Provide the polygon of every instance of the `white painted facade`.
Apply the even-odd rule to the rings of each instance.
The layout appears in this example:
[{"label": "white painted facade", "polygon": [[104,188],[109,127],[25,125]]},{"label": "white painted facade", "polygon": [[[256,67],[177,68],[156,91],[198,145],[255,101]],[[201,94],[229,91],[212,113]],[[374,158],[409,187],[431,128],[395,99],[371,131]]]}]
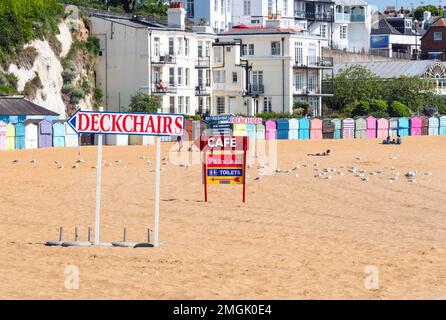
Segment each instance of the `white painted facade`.
[{"label": "white painted facade", "polygon": [[[290,31],[252,34],[237,34],[233,32],[219,36],[220,42],[242,41],[237,45],[224,47],[225,59],[225,65],[218,69],[214,67],[213,114],[232,113],[250,115],[267,112],[286,113],[293,113],[293,102],[306,101],[312,106],[314,116],[321,115],[322,99],[322,73],[324,68],[320,67],[321,55],[321,41],[316,37]],[[246,63],[252,67],[248,72],[249,83],[247,87],[246,68],[239,67]],[[216,57],[221,54],[214,53]],[[215,50],[219,50],[218,46]]]},{"label": "white painted facade", "polygon": [[103,90],[106,110],[115,111],[123,111],[127,109],[131,100],[131,96],[140,91],[160,96],[162,100],[161,113],[174,113],[195,114],[199,107],[203,110],[210,109],[211,93],[211,75],[212,43],[216,37],[212,34],[197,33],[175,28],[162,28],[149,26],[124,19],[108,18],[95,16],[91,18],[92,24],[92,34],[99,38],[101,43],[101,53],[96,70],[97,85]]}]

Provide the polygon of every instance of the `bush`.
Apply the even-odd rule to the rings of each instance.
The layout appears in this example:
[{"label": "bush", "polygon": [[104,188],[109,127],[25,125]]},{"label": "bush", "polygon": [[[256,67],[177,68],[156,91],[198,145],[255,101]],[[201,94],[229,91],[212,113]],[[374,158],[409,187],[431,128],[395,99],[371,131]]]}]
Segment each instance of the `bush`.
[{"label": "bush", "polygon": [[74,89],[74,87],[72,83],[67,83],[63,85],[61,90],[63,94],[68,95],[66,96],[70,96],[72,92]]},{"label": "bush", "polygon": [[28,48],[21,49],[18,54],[16,58],[16,62],[18,67],[22,67],[27,69],[31,69],[38,54],[37,50],[33,47],[26,47]]},{"label": "bush", "polygon": [[17,89],[18,79],[14,74],[4,73],[0,73],[0,95],[13,95],[17,94]]},{"label": "bush", "polygon": [[402,103],[398,101],[393,101],[389,108],[389,112],[390,116],[395,117],[407,117],[412,116],[408,107]]},{"label": "bush", "polygon": [[37,90],[43,88],[41,80],[38,74],[36,73],[35,77],[26,83],[23,91],[23,95],[31,100],[35,99],[37,91]]},{"label": "bush", "polygon": [[73,104],[75,104],[79,103],[80,100],[85,97],[85,92],[80,88],[73,88],[70,95],[70,99]]},{"label": "bush", "polygon": [[366,101],[359,101],[354,107],[352,111],[352,115],[355,116],[365,116],[369,114],[370,112],[370,106],[368,102]]}]

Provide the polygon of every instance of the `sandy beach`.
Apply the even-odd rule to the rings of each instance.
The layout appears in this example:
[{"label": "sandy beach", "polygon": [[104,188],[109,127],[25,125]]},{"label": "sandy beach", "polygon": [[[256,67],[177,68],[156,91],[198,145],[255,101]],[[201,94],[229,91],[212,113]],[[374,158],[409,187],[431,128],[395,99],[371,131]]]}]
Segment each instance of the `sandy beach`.
[{"label": "sandy beach", "polygon": [[[278,168],[289,171],[299,163],[299,169],[286,173],[279,173],[254,180],[258,173],[257,164],[250,167],[247,189],[247,203],[241,204],[241,186],[209,186],[209,203],[204,203],[200,165],[194,165],[187,168],[171,163],[164,165],[161,177],[160,241],[165,245],[158,248],[76,248],[48,247],[43,244],[49,240],[57,240],[59,227],[64,226],[66,240],[74,240],[74,228],[78,226],[81,240],[86,240],[87,226],[94,226],[96,165],[96,147],[83,147],[80,158],[76,147],[0,152],[0,299],[11,299],[320,299],[446,299],[446,136],[406,137],[401,146],[381,146],[377,140],[278,141]],[[103,241],[120,241],[126,226],[129,241],[146,241],[147,228],[153,228],[155,148],[138,146],[104,148],[104,160],[114,165],[103,167],[102,219],[101,237]],[[79,289],[65,289],[65,267],[75,265],[79,271]],[[366,288],[367,266],[375,266],[379,272],[379,287],[375,289]],[[338,170],[329,174],[333,178],[315,177],[317,170],[328,167]],[[323,151],[328,148],[332,150],[331,157],[308,157],[307,153]],[[347,171],[350,166],[366,170],[363,178]],[[417,171],[416,182],[410,182],[403,175],[409,171]],[[163,143],[162,157],[168,157],[173,144]],[[85,160],[76,168],[71,168],[77,159]],[[374,170],[383,170],[380,174],[370,175]],[[55,160],[64,165],[59,170]],[[389,177],[399,177],[390,183]]]}]

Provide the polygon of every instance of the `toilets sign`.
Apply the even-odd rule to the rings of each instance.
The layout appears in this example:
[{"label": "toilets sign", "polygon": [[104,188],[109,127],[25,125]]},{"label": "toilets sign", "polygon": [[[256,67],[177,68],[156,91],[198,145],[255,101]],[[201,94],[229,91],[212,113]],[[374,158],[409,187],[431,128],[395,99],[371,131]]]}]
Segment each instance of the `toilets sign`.
[{"label": "toilets sign", "polygon": [[202,138],[200,146],[204,154],[203,169],[205,201],[207,202],[207,186],[210,185],[234,184],[243,185],[243,202],[245,202],[246,178],[246,157],[248,146],[248,137],[220,136],[208,136]]}]

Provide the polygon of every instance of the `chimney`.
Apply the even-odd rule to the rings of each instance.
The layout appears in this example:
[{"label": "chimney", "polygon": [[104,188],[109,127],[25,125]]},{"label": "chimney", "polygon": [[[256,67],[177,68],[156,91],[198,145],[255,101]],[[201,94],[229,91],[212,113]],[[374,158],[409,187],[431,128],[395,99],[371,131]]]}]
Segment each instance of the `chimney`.
[{"label": "chimney", "polygon": [[167,11],[168,19],[168,27],[174,28],[178,28],[182,30],[185,30],[185,20],[186,14],[183,3],[181,2],[172,2],[169,7]]}]

